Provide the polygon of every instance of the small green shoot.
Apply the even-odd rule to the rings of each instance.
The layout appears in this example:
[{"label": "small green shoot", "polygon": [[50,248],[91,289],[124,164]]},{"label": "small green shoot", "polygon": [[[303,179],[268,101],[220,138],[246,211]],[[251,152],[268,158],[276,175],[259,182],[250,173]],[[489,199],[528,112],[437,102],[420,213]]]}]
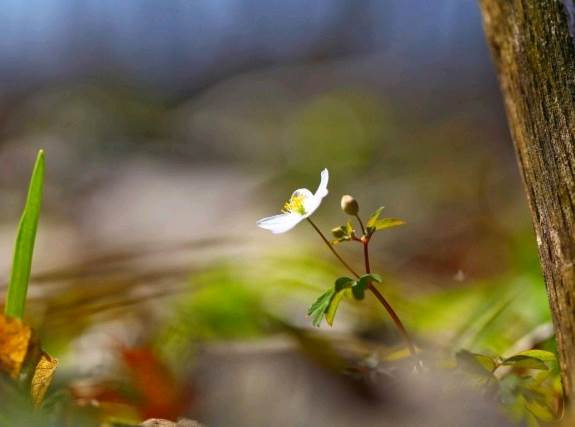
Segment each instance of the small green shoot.
[{"label": "small green shoot", "polygon": [[34,247],[41,207],[43,188],[45,165],[44,154],[43,150],[39,150],[37,156],[29,186],[28,194],[25,206],[19,223],[15,245],[13,259],[13,264],[5,304],[5,315],[12,317],[21,319],[24,314],[27,292],[31,269]]}]

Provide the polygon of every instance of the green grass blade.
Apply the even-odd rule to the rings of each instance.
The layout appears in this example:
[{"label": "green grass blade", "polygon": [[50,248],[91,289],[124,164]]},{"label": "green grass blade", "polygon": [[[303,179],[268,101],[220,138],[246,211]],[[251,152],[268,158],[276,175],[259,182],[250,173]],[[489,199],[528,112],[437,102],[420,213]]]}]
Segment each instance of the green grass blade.
[{"label": "green grass blade", "polygon": [[13,257],[13,263],[10,280],[7,293],[5,307],[5,315],[18,318],[22,318],[24,314],[29,278],[30,278],[32,259],[38,223],[40,214],[44,179],[45,162],[43,150],[39,150],[30,182],[26,204],[23,211],[18,228]]}]

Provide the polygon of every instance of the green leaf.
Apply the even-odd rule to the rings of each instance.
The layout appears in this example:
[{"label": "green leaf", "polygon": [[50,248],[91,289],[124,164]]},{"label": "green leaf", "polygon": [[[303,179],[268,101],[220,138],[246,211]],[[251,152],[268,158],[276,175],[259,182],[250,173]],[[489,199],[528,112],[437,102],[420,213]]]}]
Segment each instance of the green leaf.
[{"label": "green leaf", "polygon": [[405,221],[397,218],[379,218],[384,208],[380,207],[371,215],[367,223],[367,233],[370,235],[377,231],[398,226],[405,224]]},{"label": "green leaf", "polygon": [[352,224],[350,220],[346,224],[332,229],[331,232],[335,239],[330,243],[335,244],[352,240],[355,232]]},{"label": "green leaf", "polygon": [[311,317],[313,326],[319,327],[322,319],[324,315],[327,311],[330,305],[331,301],[335,294],[335,289],[331,288],[320,296],[311,306],[308,311],[308,315]]},{"label": "green leaf", "polygon": [[498,366],[496,360],[490,356],[472,352],[465,350],[460,350],[456,355],[459,364],[462,364],[471,369],[475,371],[479,371],[481,373],[492,373],[496,368]]},{"label": "green leaf", "polygon": [[365,278],[371,281],[377,282],[379,283],[383,282],[383,276],[379,274],[375,273],[370,273],[368,274],[363,275],[359,278]]},{"label": "green leaf", "polygon": [[358,283],[360,282],[357,282],[351,289],[351,290],[353,297],[357,300],[363,300],[365,296],[365,290],[366,286],[363,286]]},{"label": "green leaf", "polygon": [[326,320],[329,326],[333,326],[333,322],[338,308],[340,303],[343,298],[349,291],[349,289],[345,288],[335,293],[335,294],[331,300],[328,308],[325,314]]},{"label": "green leaf", "polygon": [[344,225],[346,226],[343,226],[348,236],[349,234],[350,238],[354,233],[355,230],[354,229],[351,220],[350,220]]},{"label": "green leaf", "polygon": [[355,281],[351,278],[347,277],[341,277],[337,279],[336,279],[334,287],[335,291],[338,292],[344,289],[344,288],[352,286],[353,282]]},{"label": "green leaf", "polygon": [[5,309],[5,314],[11,317],[22,318],[24,314],[28,285],[31,271],[31,267],[38,222],[40,214],[42,197],[45,165],[43,149],[37,153],[37,157],[30,182],[26,204],[23,211],[18,228],[13,257],[12,269],[6,298]]},{"label": "green leaf", "polygon": [[344,296],[349,293],[349,288],[353,286],[355,282],[352,278],[346,277],[340,277],[335,281],[334,288],[334,294],[331,299],[325,313],[326,321],[332,327],[334,318],[340,303]]},{"label": "green leaf", "polygon": [[324,315],[325,315],[327,323],[332,327],[334,318],[342,298],[349,292],[349,288],[357,283],[351,278],[347,277],[341,277],[335,280],[334,287],[323,294],[314,302],[308,311],[308,315],[312,318],[312,322],[315,326],[319,326]]},{"label": "green leaf", "polygon": [[355,299],[360,300],[364,299],[365,290],[368,286],[371,281],[370,277],[362,276],[356,281],[352,287],[352,293]]},{"label": "green leaf", "polygon": [[400,226],[406,224],[406,222],[400,219],[396,218],[384,218],[376,221],[375,222],[371,228],[375,231],[377,231],[389,228]]},{"label": "green leaf", "polygon": [[513,356],[513,357],[520,356],[525,356],[537,359],[544,362],[552,362],[556,361],[556,357],[554,353],[548,351],[535,349],[533,350],[529,350],[521,352]]},{"label": "green leaf", "polygon": [[548,367],[545,362],[556,362],[556,357],[554,353],[547,351],[534,349],[536,350],[529,350],[521,352],[504,360],[503,364],[519,368],[533,369],[548,370]]},{"label": "green leaf", "polygon": [[344,296],[351,293],[356,299],[360,300],[364,298],[365,290],[371,281],[381,282],[382,278],[379,274],[367,274],[362,276],[356,281],[348,277],[341,277],[336,280],[333,288],[327,291],[316,300],[308,310],[308,314],[311,318],[314,326],[319,326],[324,315],[328,324],[332,327],[334,318],[340,303]]},{"label": "green leaf", "polygon": [[365,291],[368,287],[371,282],[382,282],[383,279],[381,275],[373,273],[367,274],[361,276],[352,286],[351,290],[353,295],[356,300],[363,300],[365,296]]},{"label": "green leaf", "polygon": [[521,355],[516,355],[506,359],[501,363],[504,365],[511,366],[515,368],[531,369],[548,370],[547,366],[544,362],[537,358]]},{"label": "green leaf", "polygon": [[336,240],[334,241],[338,242],[340,241],[346,237],[346,233],[344,228],[342,227],[344,226],[338,226],[340,227],[336,227],[331,230],[332,235]]},{"label": "green leaf", "polygon": [[376,223],[379,219],[379,217],[383,211],[384,207],[382,206],[377,209],[370,217],[367,222],[367,228],[369,233],[370,231],[371,230],[375,231],[375,225]]}]

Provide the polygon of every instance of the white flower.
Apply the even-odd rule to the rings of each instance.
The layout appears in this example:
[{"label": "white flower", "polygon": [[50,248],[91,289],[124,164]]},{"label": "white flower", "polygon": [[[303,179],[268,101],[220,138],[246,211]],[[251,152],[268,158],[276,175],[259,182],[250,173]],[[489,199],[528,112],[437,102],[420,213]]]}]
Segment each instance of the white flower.
[{"label": "white flower", "polygon": [[283,233],[288,231],[295,227],[298,223],[312,215],[319,206],[322,200],[328,193],[327,187],[329,178],[328,170],[324,169],[321,173],[321,181],[314,195],[310,190],[304,188],[295,190],[291,196],[288,202],[286,202],[282,210],[282,214],[277,215],[260,219],[256,224],[262,228],[270,231],[275,234]]}]

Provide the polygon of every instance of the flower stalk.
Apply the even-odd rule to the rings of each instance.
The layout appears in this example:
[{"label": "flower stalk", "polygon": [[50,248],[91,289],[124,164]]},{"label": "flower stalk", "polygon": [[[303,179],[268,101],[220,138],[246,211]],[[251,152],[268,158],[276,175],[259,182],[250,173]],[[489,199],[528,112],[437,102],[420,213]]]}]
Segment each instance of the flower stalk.
[{"label": "flower stalk", "polygon": [[[413,357],[417,358],[415,346],[403,323],[393,308],[383,295],[378,290],[373,283],[369,283],[368,288],[374,295],[376,298],[383,306],[386,310],[403,338],[408,348],[410,353]],[[364,260],[366,273],[370,274],[371,272],[369,256],[369,248],[370,236],[365,235],[365,231],[361,239],[363,246]],[[363,230],[363,225],[361,225],[361,226]]]},{"label": "flower stalk", "polygon": [[[358,222],[362,233],[361,237],[357,237],[350,220],[346,224],[332,229],[332,233],[336,239],[334,243],[349,241],[356,241],[362,243],[366,275],[361,275],[350,266],[335,249],[333,244],[326,237],[313,221],[309,218],[321,204],[323,198],[328,195],[329,170],[325,169],[320,173],[320,183],[315,193],[305,188],[301,188],[294,191],[289,200],[285,203],[281,214],[263,218],[257,221],[258,226],[275,234],[285,233],[305,219],[319,235],[328,248],[339,261],[357,280],[346,277],[339,278],[336,282],[334,287],[326,292],[315,301],[308,312],[315,326],[319,326],[323,317],[331,325],[341,297],[337,297],[343,290],[350,289],[354,297],[359,300],[364,298],[364,293],[367,288],[383,306],[389,315],[405,341],[411,355],[417,359],[415,346],[406,329],[395,311],[383,295],[379,292],[374,283],[381,281],[380,275],[371,273],[369,254],[369,247],[370,239],[376,231],[404,224],[404,221],[394,218],[380,218],[383,207],[378,208],[368,221],[366,228],[359,215],[359,205],[356,199],[350,195],[344,195],[341,199],[341,209],[348,215],[355,218]],[[422,362],[418,360],[420,367]]]},{"label": "flower stalk", "polygon": [[[395,325],[405,342],[411,355],[416,358],[417,358],[415,346],[403,323],[391,305],[386,299],[372,283],[369,283],[368,288],[385,309]],[[350,272],[357,278],[361,277],[341,256],[313,221],[309,218],[307,218],[308,221],[334,255],[342,264]],[[358,240],[362,242],[364,255],[365,269],[367,274],[371,273],[369,254],[369,247],[370,237],[366,235],[364,230],[362,237]],[[364,229],[358,216],[363,231]]]}]

